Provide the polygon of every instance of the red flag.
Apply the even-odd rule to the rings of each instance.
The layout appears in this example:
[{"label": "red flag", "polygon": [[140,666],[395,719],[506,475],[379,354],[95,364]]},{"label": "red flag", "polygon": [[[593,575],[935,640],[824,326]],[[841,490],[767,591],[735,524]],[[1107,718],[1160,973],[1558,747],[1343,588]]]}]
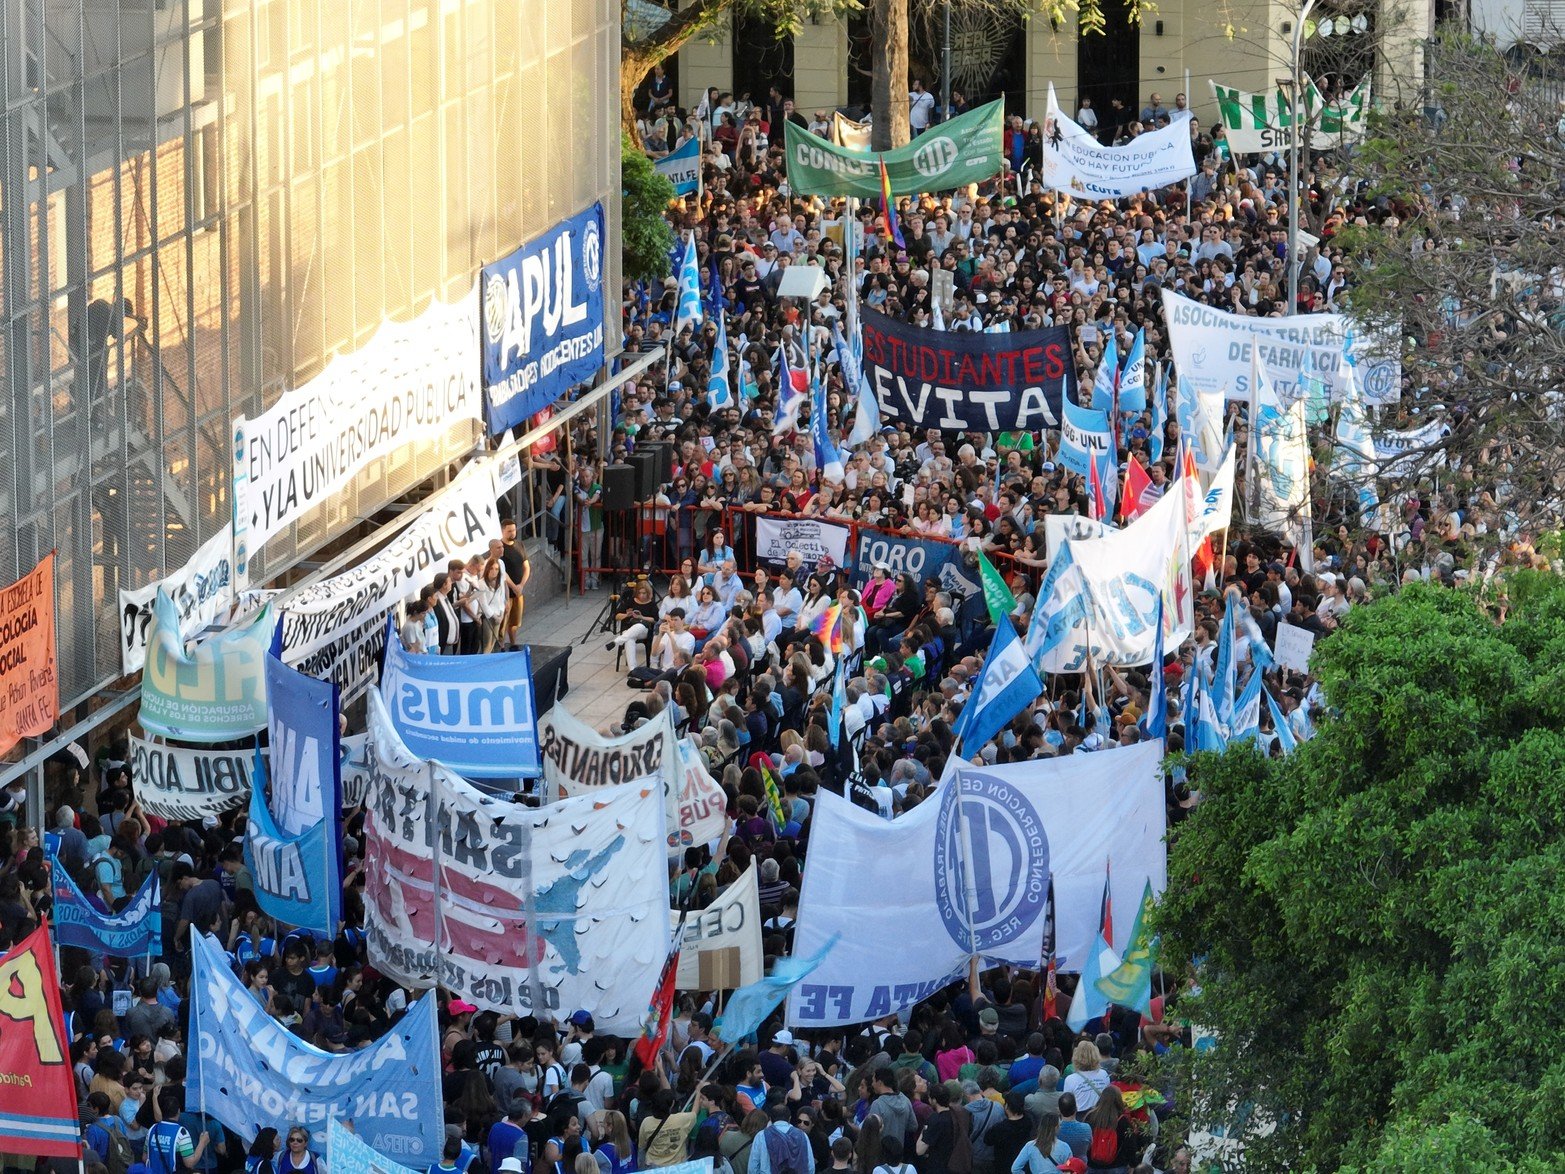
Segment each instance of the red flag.
[{"label": "red flag", "polygon": [[1102,521],[1107,519],[1107,504],[1104,497],[1103,488],[1098,471],[1098,463],[1096,457],[1089,454],[1089,515],[1093,520]]},{"label": "red flag", "polygon": [[1215,552],[1213,548],[1210,535],[1204,538],[1192,557],[1193,566],[1196,577],[1202,580],[1204,589],[1212,589],[1214,585]]},{"label": "red flag", "polygon": [[1105,942],[1112,948],[1114,944],[1111,881],[1111,861],[1106,861],[1106,869],[1105,884],[1100,909],[1100,931]]},{"label": "red flag", "polygon": [[1058,1018],[1058,990],[1056,976],[1056,958],[1051,954],[1048,960],[1045,979],[1043,1002],[1043,1016],[1045,1021]]},{"label": "red flag", "polygon": [[675,935],[675,945],[667,957],[643,1021],[641,1034],[634,1046],[634,1054],[645,1070],[653,1068],[657,1055],[667,1038],[672,1018],[676,991],[675,987],[683,932],[683,918]]},{"label": "red flag", "polygon": [[0,959],[0,1070],[6,1077],[0,1084],[0,1151],[44,1157],[80,1158],[82,1154],[75,1082],[65,1036],[59,984],[45,922]]},{"label": "red flag", "polygon": [[1146,471],[1137,458],[1133,457],[1127,462],[1124,491],[1121,501],[1121,513],[1127,523],[1137,517],[1148,508],[1141,503],[1141,495],[1152,483]]}]

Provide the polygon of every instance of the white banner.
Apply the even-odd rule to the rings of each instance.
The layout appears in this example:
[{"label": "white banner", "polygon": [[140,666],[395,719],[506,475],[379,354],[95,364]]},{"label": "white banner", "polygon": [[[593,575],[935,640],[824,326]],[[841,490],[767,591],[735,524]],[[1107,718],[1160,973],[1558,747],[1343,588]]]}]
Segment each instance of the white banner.
[{"label": "white banner", "polygon": [[132,780],[136,798],[148,813],[169,821],[201,819],[249,804],[255,756],[254,749],[201,750],[155,742],[133,736],[130,740]]},{"label": "white banner", "polygon": [[1302,673],[1309,673],[1309,661],[1317,635],[1310,630],[1288,623],[1278,624],[1274,641],[1274,653],[1279,666]]},{"label": "white banner", "polygon": [[411,444],[441,450],[452,431],[464,445],[482,434],[481,360],[476,291],[453,304],[436,302],[410,322],[385,322],[365,347],[333,359],[319,375],[300,388],[284,393],[274,406],[257,418],[234,422],[234,511],[237,575],[242,582],[248,573],[248,559],[271,537],[328,500],[375,460],[395,455]]},{"label": "white banner", "polygon": [[[743,875],[706,909],[689,911],[685,921],[675,987],[680,990],[701,990],[699,955],[732,947],[738,950],[738,969],[735,986],[743,986],[760,981],[764,974],[764,959],[756,863],[752,860]],[[670,920],[677,924],[679,913],[672,910]]]},{"label": "white banner", "polygon": [[1318,378],[1331,402],[1342,398],[1355,380],[1368,404],[1386,404],[1400,399],[1401,376],[1400,357],[1372,354],[1364,332],[1355,332],[1342,314],[1313,314],[1263,318],[1234,314],[1192,300],[1165,288],[1162,292],[1170,345],[1180,381],[1199,393],[1221,393],[1229,400],[1249,401],[1252,348],[1256,349],[1276,381],[1276,396],[1285,404],[1308,394],[1307,380]]},{"label": "white banner", "polygon": [[415,594],[453,559],[486,554],[490,540],[499,538],[497,466],[494,461],[471,462],[428,506],[427,512],[382,550],[354,568],[310,586],[287,601],[281,620],[284,662],[310,676],[336,682],[346,704],[375,681],[385,641],[387,612]]},{"label": "white banner", "polygon": [[1124,146],[1106,147],[1059,108],[1051,81],[1048,93],[1040,172],[1044,186],[1087,200],[1118,199],[1179,182],[1196,173],[1189,129],[1181,119],[1160,130],[1147,130]]},{"label": "white banner", "polygon": [[1375,462],[1375,475],[1381,477],[1408,477],[1425,469],[1444,466],[1446,457],[1440,442],[1451,430],[1444,421],[1434,421],[1421,427],[1407,430],[1387,430],[1373,434]]},{"label": "white banner", "polygon": [[1193,630],[1193,590],[1190,578],[1184,493],[1176,481],[1159,501],[1127,527],[1099,538],[1068,542],[1045,576],[1027,638],[1027,648],[1040,672],[1075,672],[1083,670],[1089,657],[1098,665],[1132,666],[1149,664],[1154,653],[1160,598],[1163,602],[1166,648],[1175,649]]},{"label": "white banner", "polygon": [[1115,532],[1115,527],[1108,523],[1073,514],[1067,515],[1050,514],[1045,517],[1046,560],[1052,562],[1063,543],[1068,540],[1078,540],[1102,537]]},{"label": "white banner", "polygon": [[[961,803],[955,801],[955,776],[950,771],[933,796],[892,822],[824,790],[819,791],[793,955],[811,957],[836,933],[842,938],[820,967],[793,992],[786,1017],[790,1027],[828,1027],[873,1020],[909,1007],[964,974],[973,944],[990,961],[1039,966],[1046,925],[1049,882],[1054,885],[1056,948],[1061,970],[1077,971],[1097,932],[1106,865],[1111,865],[1113,895],[1120,909],[1136,909],[1147,881],[1160,893],[1166,884],[1165,809],[1160,765],[1163,744],[1154,743],[995,768],[961,767]],[[978,900],[969,914],[965,895],[970,884]]]},{"label": "white banner", "polygon": [[757,560],[784,563],[789,552],[796,550],[802,555],[804,567],[812,569],[819,564],[823,556],[829,556],[837,567],[844,567],[850,531],[848,527],[813,519],[793,519],[759,516],[755,519]]},{"label": "white banner", "polygon": [[234,599],[233,530],[231,523],[202,545],[183,567],[159,580],[139,589],[119,592],[122,669],[127,674],[139,671],[144,667],[147,633],[151,624],[154,598],[161,586],[178,611],[181,639],[188,640],[213,622]]},{"label": "white banner", "polygon": [[345,812],[354,810],[365,802],[368,792],[370,780],[370,765],[367,734],[361,733],[342,737],[340,741],[341,764],[340,769],[342,792],[342,805]]},{"label": "white banner", "polygon": [[[656,789],[635,784],[604,788],[537,809],[486,796],[442,765],[416,760],[397,736],[378,690],[368,693],[371,777],[364,830],[366,932],[371,963],[398,982],[425,988],[437,983],[480,1008],[517,1016],[551,1014],[558,1019],[584,1008],[604,1033],[634,1037],[640,1031],[652,985],[669,948],[664,806]],[[436,941],[437,862],[440,940]]]},{"label": "white banner", "polygon": [[726,825],[725,797],[694,751],[694,762],[676,735],[670,710],[628,734],[616,737],[602,735],[572,714],[559,702],[539,721],[540,752],[550,797],[565,797],[595,793],[603,788],[632,782],[645,783],[656,782],[662,789],[665,799],[669,854],[679,854],[686,847],[719,839]]},{"label": "white banner", "polygon": [[1260,94],[1246,92],[1209,80],[1227,142],[1235,154],[1286,151],[1292,145],[1295,116],[1310,129],[1309,148],[1319,152],[1362,139],[1370,92],[1370,78],[1367,74],[1352,91],[1328,106],[1313,81],[1305,74],[1297,112],[1291,95],[1279,88]]}]

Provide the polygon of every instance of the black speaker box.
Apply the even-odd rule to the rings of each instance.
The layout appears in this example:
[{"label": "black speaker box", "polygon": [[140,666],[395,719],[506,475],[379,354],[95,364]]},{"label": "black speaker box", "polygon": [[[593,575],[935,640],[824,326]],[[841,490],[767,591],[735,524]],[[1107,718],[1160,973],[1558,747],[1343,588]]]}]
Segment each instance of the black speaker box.
[{"label": "black speaker box", "polygon": [[609,511],[619,511],[632,509],[636,500],[636,470],[629,464],[611,464],[604,467],[602,481],[603,488],[602,501],[602,509]]}]

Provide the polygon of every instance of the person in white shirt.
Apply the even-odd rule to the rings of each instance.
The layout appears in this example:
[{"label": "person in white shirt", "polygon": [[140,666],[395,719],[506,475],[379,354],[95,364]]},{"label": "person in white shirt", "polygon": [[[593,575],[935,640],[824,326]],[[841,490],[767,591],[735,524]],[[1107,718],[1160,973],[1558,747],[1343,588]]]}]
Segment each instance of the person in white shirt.
[{"label": "person in white shirt", "polygon": [[653,665],[661,672],[671,672],[689,663],[694,651],[695,638],[686,628],[684,610],[676,606],[662,622],[653,643],[652,651]]},{"label": "person in white shirt", "polygon": [[777,615],[785,626],[793,624],[804,602],[803,595],[796,585],[794,572],[786,567],[779,575],[779,582],[773,594],[773,607]]},{"label": "person in white shirt", "polygon": [[1086,131],[1095,134],[1099,125],[1097,113],[1092,106],[1092,98],[1085,96],[1080,99],[1080,104],[1074,120]]},{"label": "person in white shirt", "polygon": [[909,115],[909,126],[914,136],[929,128],[935,108],[935,96],[926,90],[921,79],[914,78],[909,93],[910,110]]}]

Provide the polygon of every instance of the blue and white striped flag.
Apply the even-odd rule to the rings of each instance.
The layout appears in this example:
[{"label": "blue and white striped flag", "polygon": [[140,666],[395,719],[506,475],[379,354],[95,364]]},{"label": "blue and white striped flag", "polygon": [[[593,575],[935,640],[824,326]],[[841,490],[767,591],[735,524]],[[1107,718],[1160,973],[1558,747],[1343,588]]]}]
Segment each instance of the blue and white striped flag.
[{"label": "blue and white striped flag", "polygon": [[726,316],[719,310],[716,315],[717,332],[707,387],[707,397],[709,405],[713,411],[733,406],[735,400],[730,375],[730,360],[726,327]]},{"label": "blue and white striped flag", "polygon": [[704,320],[700,289],[700,274],[697,262],[697,250],[693,233],[687,240],[679,269],[678,294],[673,330],[676,336],[685,325],[691,325],[693,329],[700,326]]}]

